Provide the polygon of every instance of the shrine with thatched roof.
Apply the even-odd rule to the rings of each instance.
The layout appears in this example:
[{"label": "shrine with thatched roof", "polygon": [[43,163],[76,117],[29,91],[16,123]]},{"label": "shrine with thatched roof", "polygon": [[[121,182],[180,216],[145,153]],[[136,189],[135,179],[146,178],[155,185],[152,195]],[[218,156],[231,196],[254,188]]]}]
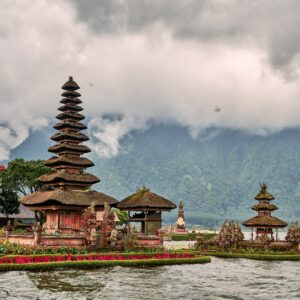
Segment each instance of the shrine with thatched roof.
[{"label": "shrine with thatched roof", "polygon": [[85,169],[94,165],[92,161],[82,155],[91,151],[86,145],[81,144],[90,139],[81,131],[87,129],[86,125],[79,122],[85,118],[80,112],[84,109],[78,105],[83,102],[77,98],[81,96],[77,91],[80,88],[71,76],[68,81],[62,86],[63,92],[61,101],[62,105],[57,109],[61,112],[56,118],[61,121],[53,127],[60,132],[53,135],[51,139],[57,143],[49,148],[48,151],[56,155],[45,161],[45,165],[52,168],[52,172],[38,178],[46,187],[44,191],[36,192],[21,199],[21,203],[33,211],[39,211],[44,213],[45,217],[45,222],[44,227],[46,232],[74,233],[80,230],[81,217],[83,210],[93,203],[96,210],[103,210],[105,202],[112,206],[116,206],[118,201],[112,197],[96,191],[91,190],[91,186],[101,180],[95,175],[85,172]]},{"label": "shrine with thatched roof", "polygon": [[137,222],[141,223],[141,233],[145,235],[157,235],[162,223],[162,211],[169,211],[176,208],[176,204],[165,198],[155,193],[151,192],[149,188],[144,187],[137,190],[137,192],[133,194],[119,202],[118,209],[128,211],[129,217],[128,221],[132,223],[133,222]]},{"label": "shrine with thatched roof", "polygon": [[269,202],[275,199],[272,194],[267,191],[267,185],[264,183],[260,184],[261,188],[259,193],[254,197],[259,203],[251,207],[253,210],[257,211],[258,215],[243,222],[243,225],[248,228],[251,228],[252,232],[252,241],[254,237],[253,234],[253,229],[256,229],[256,236],[258,239],[260,235],[269,235],[273,241],[273,229],[277,230],[276,231],[276,240],[278,240],[278,228],[283,228],[287,226],[287,222],[283,221],[276,217],[272,216],[272,211],[278,210],[278,206],[274,205]]}]

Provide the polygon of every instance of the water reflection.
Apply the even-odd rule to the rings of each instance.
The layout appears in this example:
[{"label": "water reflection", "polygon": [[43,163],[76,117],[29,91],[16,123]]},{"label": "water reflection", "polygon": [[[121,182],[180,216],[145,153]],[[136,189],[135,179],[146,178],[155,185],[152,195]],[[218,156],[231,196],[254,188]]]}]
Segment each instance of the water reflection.
[{"label": "water reflection", "polygon": [[12,272],[0,274],[0,299],[125,299],[249,299],[300,299],[300,263],[294,262],[265,262],[240,259],[235,260],[231,259],[224,260],[214,258],[211,264],[198,265],[167,266],[151,268],[127,268],[117,267],[86,271],[82,270],[63,270],[52,272],[35,273],[19,272]]}]

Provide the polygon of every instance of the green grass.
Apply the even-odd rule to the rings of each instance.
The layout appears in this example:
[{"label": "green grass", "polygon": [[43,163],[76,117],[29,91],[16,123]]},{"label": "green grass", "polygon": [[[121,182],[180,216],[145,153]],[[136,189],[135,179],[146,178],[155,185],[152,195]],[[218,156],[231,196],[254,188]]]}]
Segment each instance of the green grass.
[{"label": "green grass", "polygon": [[154,259],[132,260],[119,260],[97,261],[67,261],[61,262],[39,263],[17,264],[0,264],[0,272],[15,271],[47,271],[56,269],[61,268],[69,268],[90,269],[119,266],[128,267],[150,267],[168,265],[196,264],[202,264],[211,262],[211,258],[207,256],[203,256],[199,257],[192,258],[168,259]]},{"label": "green grass", "polygon": [[209,255],[222,258],[240,258],[256,260],[275,261],[300,261],[300,254],[260,254],[254,253],[256,254],[234,253],[208,253],[208,255]]},{"label": "green grass", "polygon": [[173,241],[195,241],[197,237],[197,235],[195,234],[190,233],[188,234],[175,234],[171,235],[172,242]]},{"label": "green grass", "polygon": [[172,241],[196,241],[198,236],[199,238],[200,236],[206,239],[210,239],[217,235],[214,233],[200,233],[202,234],[196,233],[190,233],[186,234],[170,234]]}]

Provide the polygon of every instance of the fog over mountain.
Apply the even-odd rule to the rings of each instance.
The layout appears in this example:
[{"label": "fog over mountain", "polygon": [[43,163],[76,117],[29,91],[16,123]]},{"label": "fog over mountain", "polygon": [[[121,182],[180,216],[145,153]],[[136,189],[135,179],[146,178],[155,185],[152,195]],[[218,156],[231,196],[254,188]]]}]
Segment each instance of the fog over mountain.
[{"label": "fog over mountain", "polygon": [[117,157],[121,150],[119,141],[136,131],[144,132],[153,124],[173,125],[185,128],[194,139],[210,128],[241,130],[256,135],[267,135],[287,128],[298,127],[300,123],[299,80],[299,40],[298,36],[300,4],[297,0],[250,1],[232,0],[228,1],[168,0],[151,1],[145,0],[92,0],[88,1],[74,0],[28,0],[20,1],[2,0],[0,14],[0,104],[0,161],[9,159],[10,151],[22,143],[39,128],[49,126],[49,120],[53,120],[60,96],[60,87],[70,74],[81,85],[85,111],[88,117],[93,150],[101,157]]},{"label": "fog over mountain", "polygon": [[[136,191],[137,187],[144,185],[178,203],[180,200],[184,200],[187,222],[206,225],[218,225],[226,219],[233,219],[242,221],[256,213],[250,209],[256,202],[253,198],[259,190],[259,182],[265,182],[270,186],[270,191],[276,198],[274,202],[280,209],[273,214],[290,222],[294,220],[300,220],[300,153],[300,131],[289,129],[265,137],[250,134],[237,130],[222,130],[210,128],[196,138],[192,138],[184,128],[177,126],[151,126],[148,130],[134,132],[121,140],[121,147],[118,155],[108,158],[101,158],[94,152],[90,157],[96,165],[90,171],[101,178],[101,182],[92,188],[109,194],[121,200]],[[54,132],[50,130],[33,134],[27,141],[12,152],[12,158],[23,157],[27,159],[48,158],[51,154],[47,153],[48,146],[52,144],[48,137]],[[164,214],[165,222],[175,222],[176,210],[171,213]]]}]

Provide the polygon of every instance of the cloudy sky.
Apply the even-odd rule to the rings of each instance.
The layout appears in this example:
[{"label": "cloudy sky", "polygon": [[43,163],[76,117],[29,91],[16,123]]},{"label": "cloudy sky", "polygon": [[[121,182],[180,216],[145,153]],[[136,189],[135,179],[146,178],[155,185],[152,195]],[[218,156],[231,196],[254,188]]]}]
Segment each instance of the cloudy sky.
[{"label": "cloudy sky", "polygon": [[[21,144],[34,130],[51,125],[60,99],[60,87],[71,74],[80,86],[86,114],[88,118],[95,149],[101,156],[118,155],[119,140],[134,130],[143,130],[155,123],[179,124],[187,128],[194,137],[203,129],[211,126],[240,129],[256,134],[264,134],[300,125],[300,54],[300,1],[293,0],[104,0],[0,0],[0,104],[0,160],[8,159],[11,149]],[[104,118],[108,115],[118,115],[113,120]],[[216,113],[215,107],[222,109]]]}]

